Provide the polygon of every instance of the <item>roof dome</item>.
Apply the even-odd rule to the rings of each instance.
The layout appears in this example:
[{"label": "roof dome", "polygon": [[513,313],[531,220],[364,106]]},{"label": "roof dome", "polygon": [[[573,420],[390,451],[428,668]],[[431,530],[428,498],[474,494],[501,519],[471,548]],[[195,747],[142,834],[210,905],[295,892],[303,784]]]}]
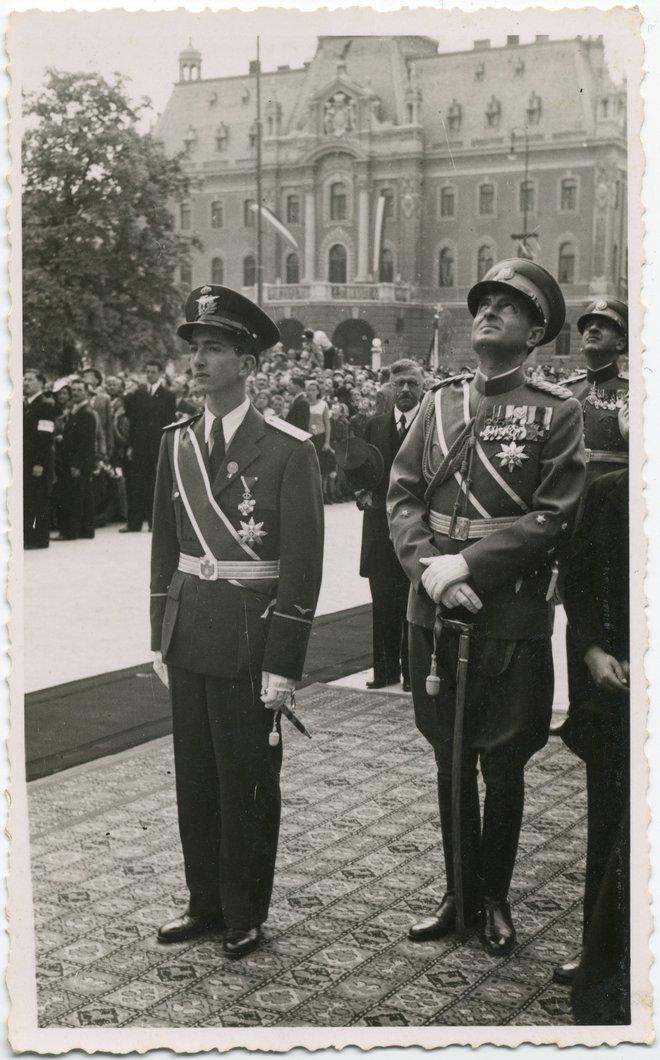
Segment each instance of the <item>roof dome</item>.
[{"label": "roof dome", "polygon": [[201,60],[202,54],[193,45],[190,37],[187,48],[180,52],[179,56],[180,60],[185,59],[194,59]]}]

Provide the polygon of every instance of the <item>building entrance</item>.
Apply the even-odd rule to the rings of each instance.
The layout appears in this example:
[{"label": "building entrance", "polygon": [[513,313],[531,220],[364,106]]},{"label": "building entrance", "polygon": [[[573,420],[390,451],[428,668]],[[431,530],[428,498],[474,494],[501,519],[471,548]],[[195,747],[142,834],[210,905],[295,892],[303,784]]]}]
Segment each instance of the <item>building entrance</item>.
[{"label": "building entrance", "polygon": [[341,322],[334,331],[332,337],[333,346],[340,348],[343,352],[345,361],[367,366],[371,366],[371,347],[375,334],[373,329],[367,321],[362,319],[349,319]]}]

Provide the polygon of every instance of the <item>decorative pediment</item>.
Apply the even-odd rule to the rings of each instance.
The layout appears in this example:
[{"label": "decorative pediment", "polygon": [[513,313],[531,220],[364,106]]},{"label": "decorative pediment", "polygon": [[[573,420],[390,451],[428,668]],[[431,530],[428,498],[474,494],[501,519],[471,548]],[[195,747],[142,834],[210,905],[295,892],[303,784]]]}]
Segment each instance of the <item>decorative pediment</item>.
[{"label": "decorative pediment", "polygon": [[380,101],[373,91],[371,85],[361,86],[348,77],[345,71],[345,64],[339,63],[337,75],[309,100],[310,127],[319,135],[334,137],[349,137],[368,128],[379,107]]}]

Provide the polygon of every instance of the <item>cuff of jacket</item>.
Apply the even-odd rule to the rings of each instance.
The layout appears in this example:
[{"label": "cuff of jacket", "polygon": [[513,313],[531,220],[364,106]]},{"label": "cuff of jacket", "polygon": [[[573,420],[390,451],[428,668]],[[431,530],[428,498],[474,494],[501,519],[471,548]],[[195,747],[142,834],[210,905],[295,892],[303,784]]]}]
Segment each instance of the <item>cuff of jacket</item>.
[{"label": "cuff of jacket", "polygon": [[272,616],[261,670],[297,681],[301,679],[312,625],[311,619],[297,619],[274,610]]},{"label": "cuff of jacket", "polygon": [[162,628],[167,600],[167,593],[161,594],[152,594],[150,600],[151,643],[151,651],[161,651]]}]

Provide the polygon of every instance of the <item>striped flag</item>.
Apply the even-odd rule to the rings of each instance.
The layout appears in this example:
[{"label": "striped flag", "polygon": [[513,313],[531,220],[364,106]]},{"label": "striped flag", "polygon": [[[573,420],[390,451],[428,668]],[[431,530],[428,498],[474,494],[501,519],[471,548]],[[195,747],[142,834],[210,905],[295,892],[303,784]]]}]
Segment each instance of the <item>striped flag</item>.
[{"label": "striped flag", "polygon": [[[274,228],[297,249],[299,249],[297,241],[290,231],[277,216],[266,207],[262,205],[261,210],[262,217],[269,221]],[[257,213],[258,209],[258,204],[254,202],[249,206],[253,212]]]},{"label": "striped flag", "polygon": [[385,205],[385,196],[381,194],[378,198],[377,203],[374,240],[373,273],[374,277],[378,279],[380,272],[380,259],[382,246],[383,224]]}]

